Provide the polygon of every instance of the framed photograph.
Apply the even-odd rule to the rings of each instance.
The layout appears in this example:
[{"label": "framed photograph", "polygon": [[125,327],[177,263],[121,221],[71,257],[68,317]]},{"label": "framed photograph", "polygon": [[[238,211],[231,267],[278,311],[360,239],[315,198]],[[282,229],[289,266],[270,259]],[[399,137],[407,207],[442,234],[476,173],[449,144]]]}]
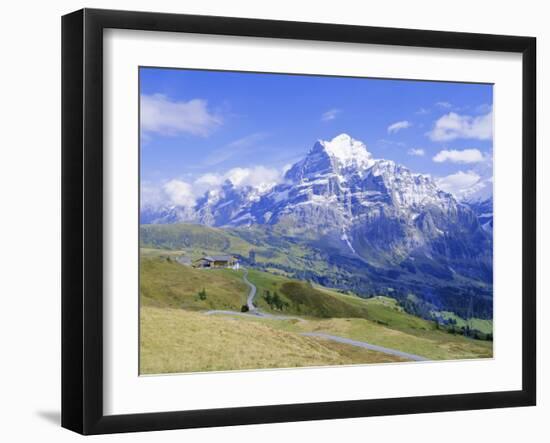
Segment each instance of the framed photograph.
[{"label": "framed photograph", "polygon": [[535,77],[536,43],[535,38],[217,17],[84,9],[62,17],[62,157],[63,163],[62,426],[83,434],[93,434],[522,406],[536,403],[536,234]]}]

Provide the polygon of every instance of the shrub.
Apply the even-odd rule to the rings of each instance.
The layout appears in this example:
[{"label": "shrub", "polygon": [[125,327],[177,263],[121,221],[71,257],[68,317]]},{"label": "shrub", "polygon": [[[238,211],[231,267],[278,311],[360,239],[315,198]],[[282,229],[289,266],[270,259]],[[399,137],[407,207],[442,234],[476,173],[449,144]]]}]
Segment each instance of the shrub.
[{"label": "shrub", "polygon": [[207,296],[206,290],[203,288],[202,290],[198,292],[198,298],[203,301],[206,300]]},{"label": "shrub", "polygon": [[289,304],[282,299],[276,291],[275,291],[272,296],[269,291],[265,291],[264,298],[266,302],[272,309],[281,311],[289,306]]}]

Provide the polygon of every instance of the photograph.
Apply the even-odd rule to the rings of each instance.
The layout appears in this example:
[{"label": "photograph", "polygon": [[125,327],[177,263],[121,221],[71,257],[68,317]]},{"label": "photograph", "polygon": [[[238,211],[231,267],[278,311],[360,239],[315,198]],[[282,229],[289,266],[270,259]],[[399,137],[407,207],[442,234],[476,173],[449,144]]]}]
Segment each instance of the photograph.
[{"label": "photograph", "polygon": [[140,375],[493,358],[493,85],[435,81],[139,67],[140,188],[140,350]]}]

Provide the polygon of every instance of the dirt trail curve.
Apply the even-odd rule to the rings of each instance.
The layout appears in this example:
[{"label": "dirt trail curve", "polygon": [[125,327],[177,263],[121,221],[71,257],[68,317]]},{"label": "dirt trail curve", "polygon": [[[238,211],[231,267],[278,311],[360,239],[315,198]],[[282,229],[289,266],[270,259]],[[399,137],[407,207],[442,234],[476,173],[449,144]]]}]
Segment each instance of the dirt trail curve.
[{"label": "dirt trail curve", "polygon": [[270,319],[285,320],[294,319],[301,321],[305,321],[302,318],[293,316],[279,315],[267,313],[264,312],[254,305],[254,299],[257,293],[257,289],[255,285],[247,279],[248,269],[244,268],[243,281],[249,286],[249,293],[247,297],[247,302],[248,312],[242,312],[227,310],[210,310],[205,312],[206,315],[231,315],[259,317]]},{"label": "dirt trail curve", "polygon": [[[294,316],[276,315],[263,312],[259,308],[255,306],[253,302],[257,292],[256,286],[248,280],[248,269],[244,269],[243,280],[250,288],[247,301],[248,312],[242,312],[227,310],[210,310],[205,312],[205,315],[226,315],[252,317],[257,317],[269,319],[284,320],[295,319],[301,321],[306,321],[305,319]],[[308,332],[299,334],[304,336],[320,338],[367,349],[387,354],[404,358],[415,361],[427,361],[427,358],[413,354],[406,353],[401,351],[376,345],[361,341],[354,340],[343,337],[331,335],[319,332]]]},{"label": "dirt trail curve", "polygon": [[364,348],[375,351],[408,359],[415,361],[427,361],[430,360],[424,357],[413,354],[406,353],[401,351],[376,345],[371,344],[367,342],[360,341],[349,339],[344,337],[336,336],[318,332],[312,332],[308,333],[301,333],[302,336],[316,337],[334,341],[341,343]]},{"label": "dirt trail curve", "polygon": [[249,311],[249,312],[253,312],[257,310],[256,306],[252,303],[256,295],[257,290],[256,286],[249,281],[247,277],[248,275],[248,269],[244,269],[243,280],[249,287],[250,289],[249,294],[247,300],[247,304]]},{"label": "dirt trail curve", "polygon": [[211,310],[203,312],[206,315],[234,315],[239,316],[261,318],[279,320],[289,320],[293,319],[301,321],[305,321],[303,318],[292,316],[279,315],[262,312],[257,308],[252,312],[242,312],[227,310]]}]

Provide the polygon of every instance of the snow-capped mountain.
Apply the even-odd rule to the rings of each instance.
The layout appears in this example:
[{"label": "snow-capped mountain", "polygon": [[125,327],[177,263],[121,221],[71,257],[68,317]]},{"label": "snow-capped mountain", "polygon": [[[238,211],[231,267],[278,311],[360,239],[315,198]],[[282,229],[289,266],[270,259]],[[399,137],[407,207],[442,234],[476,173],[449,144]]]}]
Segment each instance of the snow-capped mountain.
[{"label": "snow-capped mountain", "polygon": [[[295,164],[286,172],[284,183],[262,192],[252,187],[237,188],[228,180],[222,188],[210,191],[198,201],[193,214],[188,213],[185,221],[191,218],[201,223],[214,226],[275,223],[279,218],[301,212],[301,207],[324,207],[342,220],[341,224],[353,224],[354,218],[385,205],[394,207],[400,215],[417,213],[420,209],[430,204],[447,209],[457,203],[451,195],[439,189],[433,180],[421,174],[416,174],[390,160],[374,159],[363,143],[353,139],[348,134],[342,134],[329,141],[317,141],[304,158]],[[326,229],[333,230],[334,224],[329,222]]]},{"label": "snow-capped mountain", "polygon": [[411,270],[419,268],[440,278],[452,278],[456,273],[488,282],[492,280],[492,239],[487,226],[483,227],[470,205],[459,201],[451,194],[440,189],[432,178],[412,172],[407,168],[389,160],[375,159],[364,144],[346,134],[342,134],[329,141],[317,141],[304,158],[293,165],[284,175],[284,182],[262,192],[252,187],[235,187],[229,180],[220,188],[207,192],[191,210],[167,208],[155,215],[147,210],[142,212],[142,222],[171,223],[175,221],[186,221],[213,226],[242,227],[261,225],[274,228],[287,237],[317,242],[343,256],[377,266],[397,266]]},{"label": "snow-capped mountain", "polygon": [[[364,144],[351,138],[345,133],[328,142],[318,141],[303,160],[295,164],[286,174],[287,183],[275,187],[272,192],[264,197],[265,202],[275,209],[274,216],[298,216],[302,206],[321,207],[335,214],[339,214],[345,227],[353,225],[365,218],[371,217],[382,209],[393,211],[396,216],[412,219],[426,206],[433,205],[448,210],[450,205],[456,204],[452,196],[440,190],[430,178],[420,174],[414,174],[406,168],[389,160],[373,159]],[[333,225],[329,223],[325,228],[332,229]],[[322,218],[315,224],[324,224]]]},{"label": "snow-capped mountain", "polygon": [[204,196],[197,201],[195,217],[202,224],[210,226],[222,226],[239,224],[238,219],[248,212],[253,204],[259,201],[262,195],[262,190],[249,186],[236,188],[230,180],[226,180],[221,188],[208,191]]},{"label": "snow-capped mountain", "polygon": [[165,224],[176,223],[184,221],[196,220],[196,213],[194,209],[189,207],[173,205],[166,205],[144,204],[140,210],[140,224]]}]

